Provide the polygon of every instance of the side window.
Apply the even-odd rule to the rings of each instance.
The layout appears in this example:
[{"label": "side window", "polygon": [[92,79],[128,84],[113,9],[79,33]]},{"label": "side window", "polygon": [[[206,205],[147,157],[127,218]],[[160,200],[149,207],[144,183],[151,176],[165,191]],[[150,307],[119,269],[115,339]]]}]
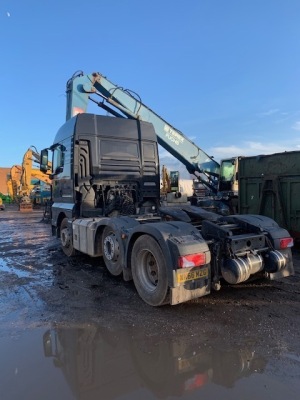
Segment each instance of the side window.
[{"label": "side window", "polygon": [[223,161],[221,168],[221,180],[223,181],[230,182],[233,178],[234,174],[234,170],[235,166],[233,161],[231,160],[227,161]]},{"label": "side window", "polygon": [[56,174],[62,173],[64,165],[65,153],[66,148],[62,145],[57,145],[53,151],[53,172]]}]

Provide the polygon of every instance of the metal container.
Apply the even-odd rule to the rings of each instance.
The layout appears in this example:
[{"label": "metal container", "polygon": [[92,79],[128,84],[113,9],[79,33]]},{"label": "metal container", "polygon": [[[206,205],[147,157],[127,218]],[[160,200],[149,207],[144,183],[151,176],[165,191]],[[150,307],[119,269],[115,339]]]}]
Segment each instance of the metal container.
[{"label": "metal container", "polygon": [[239,184],[239,214],[258,214],[267,216],[273,219],[282,227],[286,228],[294,238],[300,238],[300,151],[277,153],[270,155],[264,155],[249,157],[241,157],[239,160],[239,170],[238,174]]}]

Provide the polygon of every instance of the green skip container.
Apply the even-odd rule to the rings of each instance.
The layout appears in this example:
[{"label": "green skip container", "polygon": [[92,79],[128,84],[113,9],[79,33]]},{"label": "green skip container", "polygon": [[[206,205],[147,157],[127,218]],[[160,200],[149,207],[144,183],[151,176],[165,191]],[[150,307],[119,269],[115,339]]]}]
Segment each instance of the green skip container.
[{"label": "green skip container", "polygon": [[279,226],[286,228],[294,239],[300,239],[300,151],[292,151],[267,155],[263,155],[248,157],[240,157],[238,170],[239,190],[239,214],[258,214],[267,216],[275,220]]}]

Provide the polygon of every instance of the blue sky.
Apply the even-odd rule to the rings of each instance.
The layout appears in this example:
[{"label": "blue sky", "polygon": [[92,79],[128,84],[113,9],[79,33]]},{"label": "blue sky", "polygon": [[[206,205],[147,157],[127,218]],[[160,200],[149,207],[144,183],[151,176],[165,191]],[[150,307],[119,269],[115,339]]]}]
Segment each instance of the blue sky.
[{"label": "blue sky", "polygon": [[[113,82],[138,93],[144,103],[191,139],[207,153],[219,159],[229,156],[263,154],[300,149],[300,22],[300,0],[113,0],[58,0],[0,0],[0,30],[1,52],[0,73],[1,97],[1,124],[0,167],[8,167],[21,163],[23,155],[32,144],[39,150],[50,145],[57,130],[65,122],[65,83],[75,71],[82,70],[86,73],[97,71],[105,75]],[[89,112],[101,112],[91,106]]]}]

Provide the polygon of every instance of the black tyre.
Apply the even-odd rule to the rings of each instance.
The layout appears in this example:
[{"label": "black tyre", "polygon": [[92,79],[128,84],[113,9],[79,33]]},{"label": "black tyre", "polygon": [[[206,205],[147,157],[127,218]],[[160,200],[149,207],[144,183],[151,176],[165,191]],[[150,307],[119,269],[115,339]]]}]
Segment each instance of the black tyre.
[{"label": "black tyre", "polygon": [[166,303],[168,288],[167,269],[163,253],[157,242],[150,235],[143,235],[137,239],[133,247],[131,255],[131,265],[134,284],[141,298],[147,303],[153,306],[159,306]]},{"label": "black tyre", "polygon": [[120,245],[118,238],[112,227],[106,226],[104,230],[102,238],[103,258],[106,267],[111,274],[115,276],[120,276],[123,270],[121,262]]},{"label": "black tyre", "polygon": [[180,385],[180,378],[174,379],[174,375],[176,375],[176,365],[174,362],[174,358],[172,345],[172,341],[164,341],[157,343],[150,340],[148,342],[144,337],[143,340],[137,340],[131,341],[130,353],[132,354],[133,364],[140,377],[147,387],[151,388],[152,393],[156,394],[157,398],[166,398],[169,393],[175,393],[171,390]]},{"label": "black tyre", "polygon": [[68,219],[65,217],[62,221],[60,229],[60,237],[62,249],[65,254],[69,257],[75,256],[76,252],[76,251],[73,246],[72,237],[72,233],[68,225]]}]

